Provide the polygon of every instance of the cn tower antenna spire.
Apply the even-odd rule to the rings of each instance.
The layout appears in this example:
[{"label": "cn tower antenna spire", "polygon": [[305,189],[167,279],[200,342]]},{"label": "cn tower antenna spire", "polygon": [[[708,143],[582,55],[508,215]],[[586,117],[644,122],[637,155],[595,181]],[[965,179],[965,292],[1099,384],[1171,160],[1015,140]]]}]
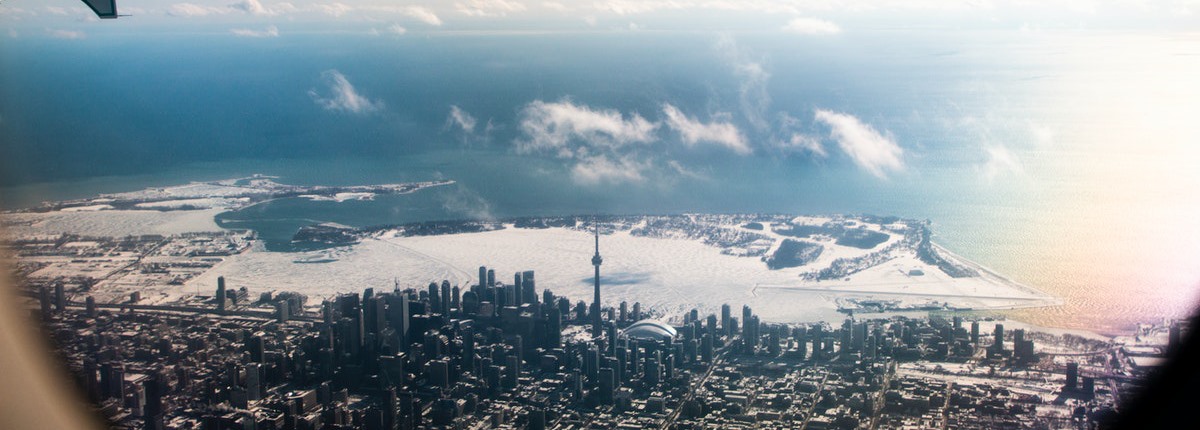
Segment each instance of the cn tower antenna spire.
[{"label": "cn tower antenna spire", "polygon": [[599,251],[599,232],[598,225],[594,217],[593,221],[595,244],[595,253],[591,260],[594,267],[594,298],[591,311],[592,311],[593,338],[598,340],[601,335],[602,329],[600,283],[600,267],[603,261]]}]

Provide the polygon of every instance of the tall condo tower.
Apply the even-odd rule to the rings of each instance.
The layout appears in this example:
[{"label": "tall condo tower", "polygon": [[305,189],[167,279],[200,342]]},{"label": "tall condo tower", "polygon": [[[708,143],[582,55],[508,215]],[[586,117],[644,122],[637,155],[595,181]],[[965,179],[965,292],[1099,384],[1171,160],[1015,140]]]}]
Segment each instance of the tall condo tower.
[{"label": "tall condo tower", "polygon": [[602,258],[599,253],[599,245],[598,224],[594,224],[595,249],[595,253],[591,260],[594,267],[594,299],[592,306],[593,337],[597,339],[601,336],[601,327],[602,323],[601,312],[600,279],[600,267],[602,263]]}]

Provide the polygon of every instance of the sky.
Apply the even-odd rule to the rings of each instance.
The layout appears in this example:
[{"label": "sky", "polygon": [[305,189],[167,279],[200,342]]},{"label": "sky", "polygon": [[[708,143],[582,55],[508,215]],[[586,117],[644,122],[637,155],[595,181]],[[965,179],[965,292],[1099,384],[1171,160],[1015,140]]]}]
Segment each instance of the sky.
[{"label": "sky", "polygon": [[[211,37],[195,49],[252,50],[269,43],[298,57],[332,58],[322,70],[307,71],[310,83],[302,94],[317,107],[342,118],[373,118],[393,126],[372,133],[409,133],[400,123],[407,121],[441,125],[437,139],[453,135],[468,146],[486,146],[502,140],[512,153],[559,160],[575,184],[592,186],[707,177],[683,158],[692,152],[708,156],[792,158],[852,165],[867,177],[883,181],[914,171],[909,167],[923,157],[921,145],[900,129],[913,118],[887,118],[846,94],[831,93],[797,105],[778,89],[781,80],[830,79],[835,92],[838,76],[852,77],[866,67],[942,67],[935,58],[926,65],[903,64],[904,51],[943,47],[953,56],[965,47],[984,55],[993,47],[998,58],[975,67],[1004,67],[1012,54],[1008,47],[958,42],[989,31],[1032,45],[1046,32],[1047,46],[1075,33],[1097,41],[1081,44],[1086,49],[1102,48],[1110,33],[1193,38],[1200,21],[1200,0],[1152,2],[1071,0],[998,2],[986,1],[948,2],[917,0],[862,2],[827,0],[776,1],[666,0],[551,1],[471,0],[440,2],[276,2],[260,0],[174,2],[119,0],[120,22],[97,20],[81,2],[8,0],[0,4],[0,23],[8,35],[0,37],[13,50],[45,40],[141,50],[164,43],[152,35],[184,44]],[[621,57],[619,43],[573,44],[577,35],[669,40],[673,37],[694,37],[723,78],[695,78],[696,84],[722,88],[704,90],[661,88],[659,97],[594,97],[568,86],[538,94],[501,98],[510,105],[500,109],[438,99],[437,118],[394,117],[414,103],[382,94],[377,79],[337,58],[338,53],[368,58],[378,54],[362,36],[404,47],[432,38],[518,36],[471,53],[476,57],[499,54],[491,63],[470,63],[468,56],[448,59],[441,68],[491,66],[520,57],[523,50],[594,49],[599,66],[644,67]],[[1026,173],[1022,157],[1009,143],[986,141],[974,149],[972,166],[986,182]],[[1032,119],[1019,140],[1050,141],[1056,132]],[[994,127],[974,112],[962,114],[963,129],[988,136]],[[312,37],[364,41],[360,47],[313,44],[311,56],[302,49]],[[26,134],[6,130],[7,138],[29,145],[65,138]],[[7,68],[27,74],[24,54],[13,53],[4,61]],[[664,58],[642,58],[644,64],[670,64],[683,56],[664,49]],[[807,53],[806,63],[787,64],[779,57],[798,51]],[[860,77],[855,84],[866,88],[886,75]],[[569,65],[549,63],[539,70],[573,72]],[[23,120],[23,112],[9,112],[8,128]],[[534,46],[539,39],[567,41],[560,46]],[[268,142],[249,156],[274,155]],[[785,76],[795,68],[816,69],[811,75]],[[822,50],[830,52],[828,64],[813,64]],[[692,72],[658,73],[661,82]],[[230,68],[241,68],[246,61],[224,57]],[[874,94],[894,93],[904,88],[872,88]],[[169,85],[186,86],[166,69]],[[5,183],[39,180],[5,177]],[[554,61],[549,55],[522,60]],[[656,55],[628,48],[630,55]],[[709,92],[702,97],[689,97],[688,92]],[[228,110],[227,106],[212,104],[212,110]],[[28,107],[13,105],[5,108],[21,111]],[[887,45],[891,37],[905,42]]]},{"label": "sky", "polygon": [[[241,37],[275,37],[292,32],[321,31],[365,32],[395,35],[414,33],[465,31],[749,31],[820,35],[870,28],[910,29],[914,28],[1111,29],[1124,28],[1194,30],[1200,3],[1195,0],[1148,1],[1128,0],[972,1],[896,0],[872,1],[806,0],[789,1],[741,0],[627,0],[569,1],[473,0],[435,2],[431,1],[349,1],[339,2],[305,1],[278,2],[259,0],[173,2],[169,1],[123,0],[117,2],[119,12],[138,18],[129,26],[169,26],[176,31],[193,31],[199,28],[220,29]],[[3,21],[19,35],[71,38],[87,37],[90,28],[73,21],[90,21],[94,19],[81,2],[66,0],[6,0],[0,8]]]},{"label": "sky", "polygon": [[[826,48],[844,50],[836,43],[869,35],[874,38],[920,34],[952,38],[959,34],[988,30],[1026,34],[1042,32],[1190,32],[1196,30],[1200,1],[1182,0],[1163,2],[1069,0],[1026,2],[941,2],[920,0],[866,2],[822,1],[551,1],[473,0],[442,2],[277,2],[258,0],[172,2],[119,0],[120,22],[99,22],[82,3],[66,0],[37,1],[7,0],[0,7],[0,19],[11,45],[42,39],[101,43],[124,34],[206,36],[253,40],[323,35],[362,36],[405,41],[452,35],[531,35],[548,39],[576,34],[710,35],[713,55],[726,63],[737,87],[736,99],[700,111],[667,99],[637,106],[598,105],[569,93],[534,99],[511,109],[520,112],[506,124],[494,122],[489,115],[451,102],[444,127],[459,132],[463,140],[489,140],[498,132],[520,154],[557,158],[569,167],[572,181],[587,185],[643,182],[661,172],[684,178],[704,176],[680,160],[654,156],[647,149],[669,140],[683,150],[724,151],[734,156],[789,154],[819,161],[832,157],[850,162],[872,178],[885,179],[905,171],[912,156],[885,126],[852,111],[858,106],[806,106],[800,111],[785,110],[772,95],[773,60],[761,50],[745,47],[747,38],[774,38],[790,44],[826,43]],[[335,65],[315,73],[321,83],[306,92],[313,102],[326,110],[352,116],[384,115],[399,107],[361,87],[362,80]],[[1005,145],[980,147],[978,170],[989,180],[1023,171],[1019,157]],[[1035,139],[1047,139],[1048,130],[1032,130]],[[884,64],[887,58],[864,60]]]}]

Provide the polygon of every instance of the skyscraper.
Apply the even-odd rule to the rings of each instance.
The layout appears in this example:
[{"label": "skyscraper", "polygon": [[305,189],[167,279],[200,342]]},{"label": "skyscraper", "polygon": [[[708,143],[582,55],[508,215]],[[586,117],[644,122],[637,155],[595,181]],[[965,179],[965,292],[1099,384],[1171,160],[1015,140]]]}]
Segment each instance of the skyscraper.
[{"label": "skyscraper", "polygon": [[226,309],[227,290],[226,289],[225,280],[223,276],[219,276],[217,280],[218,282],[218,286],[216,294],[216,299],[218,310],[219,312],[223,313]]},{"label": "skyscraper", "polygon": [[601,314],[600,275],[600,267],[602,263],[602,258],[599,253],[599,247],[598,224],[594,225],[595,253],[591,260],[594,267],[594,300],[592,306],[593,337],[598,339],[601,335],[601,327],[602,323]]}]

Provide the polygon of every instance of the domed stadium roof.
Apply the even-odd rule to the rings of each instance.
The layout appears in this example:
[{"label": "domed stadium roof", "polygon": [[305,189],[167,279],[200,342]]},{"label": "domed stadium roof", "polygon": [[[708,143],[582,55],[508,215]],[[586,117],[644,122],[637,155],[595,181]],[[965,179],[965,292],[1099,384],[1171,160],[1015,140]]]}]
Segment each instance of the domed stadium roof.
[{"label": "domed stadium roof", "polygon": [[622,332],[623,336],[634,339],[651,340],[657,341],[672,338],[678,333],[672,326],[657,320],[643,320],[626,327]]}]

